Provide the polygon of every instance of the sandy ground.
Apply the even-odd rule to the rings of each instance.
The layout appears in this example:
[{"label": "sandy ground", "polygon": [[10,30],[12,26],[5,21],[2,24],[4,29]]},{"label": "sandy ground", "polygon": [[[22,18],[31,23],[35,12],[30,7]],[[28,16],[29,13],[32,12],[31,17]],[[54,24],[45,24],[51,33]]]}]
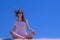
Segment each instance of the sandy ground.
[{"label": "sandy ground", "polygon": [[5,39],[0,38],[0,40],[60,40],[60,38],[40,38],[36,39],[38,38],[34,39],[13,39],[9,38]]}]

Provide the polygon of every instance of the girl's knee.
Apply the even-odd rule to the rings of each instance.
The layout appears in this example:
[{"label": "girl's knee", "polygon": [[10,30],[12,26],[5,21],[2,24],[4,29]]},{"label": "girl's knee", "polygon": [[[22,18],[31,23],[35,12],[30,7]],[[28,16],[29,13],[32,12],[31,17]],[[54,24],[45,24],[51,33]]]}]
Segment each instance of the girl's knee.
[{"label": "girl's knee", "polygon": [[32,36],[28,35],[27,34],[26,39],[32,39]]}]

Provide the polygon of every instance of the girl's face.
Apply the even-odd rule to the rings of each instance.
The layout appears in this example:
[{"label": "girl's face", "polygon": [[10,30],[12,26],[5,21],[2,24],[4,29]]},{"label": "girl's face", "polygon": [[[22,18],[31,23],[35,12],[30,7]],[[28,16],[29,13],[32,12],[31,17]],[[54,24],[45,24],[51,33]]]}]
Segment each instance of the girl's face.
[{"label": "girl's face", "polygon": [[18,16],[19,18],[22,17],[22,13],[19,13]]}]

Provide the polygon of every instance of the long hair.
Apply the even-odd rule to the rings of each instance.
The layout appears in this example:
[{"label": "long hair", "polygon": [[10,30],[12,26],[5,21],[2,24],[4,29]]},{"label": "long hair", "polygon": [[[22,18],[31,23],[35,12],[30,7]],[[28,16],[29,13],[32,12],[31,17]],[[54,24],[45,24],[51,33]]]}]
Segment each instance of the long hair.
[{"label": "long hair", "polygon": [[15,14],[18,18],[19,17],[18,14],[22,13],[22,17],[21,17],[23,22],[27,22],[26,21],[24,17],[23,11],[21,10],[15,10]]}]

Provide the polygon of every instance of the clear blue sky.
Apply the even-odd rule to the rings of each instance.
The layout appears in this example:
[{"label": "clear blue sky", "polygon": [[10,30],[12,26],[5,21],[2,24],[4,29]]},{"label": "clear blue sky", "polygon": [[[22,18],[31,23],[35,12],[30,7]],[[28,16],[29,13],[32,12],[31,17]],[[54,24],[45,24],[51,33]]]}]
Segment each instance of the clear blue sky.
[{"label": "clear blue sky", "polygon": [[9,31],[13,28],[13,24],[16,19],[15,15],[14,14],[14,10],[16,9],[20,9],[20,8],[24,10],[24,13],[25,17],[28,21],[31,28],[36,31],[36,36],[35,34],[34,38],[60,38],[60,0],[0,0],[0,38],[11,38],[11,34],[10,36]]}]

